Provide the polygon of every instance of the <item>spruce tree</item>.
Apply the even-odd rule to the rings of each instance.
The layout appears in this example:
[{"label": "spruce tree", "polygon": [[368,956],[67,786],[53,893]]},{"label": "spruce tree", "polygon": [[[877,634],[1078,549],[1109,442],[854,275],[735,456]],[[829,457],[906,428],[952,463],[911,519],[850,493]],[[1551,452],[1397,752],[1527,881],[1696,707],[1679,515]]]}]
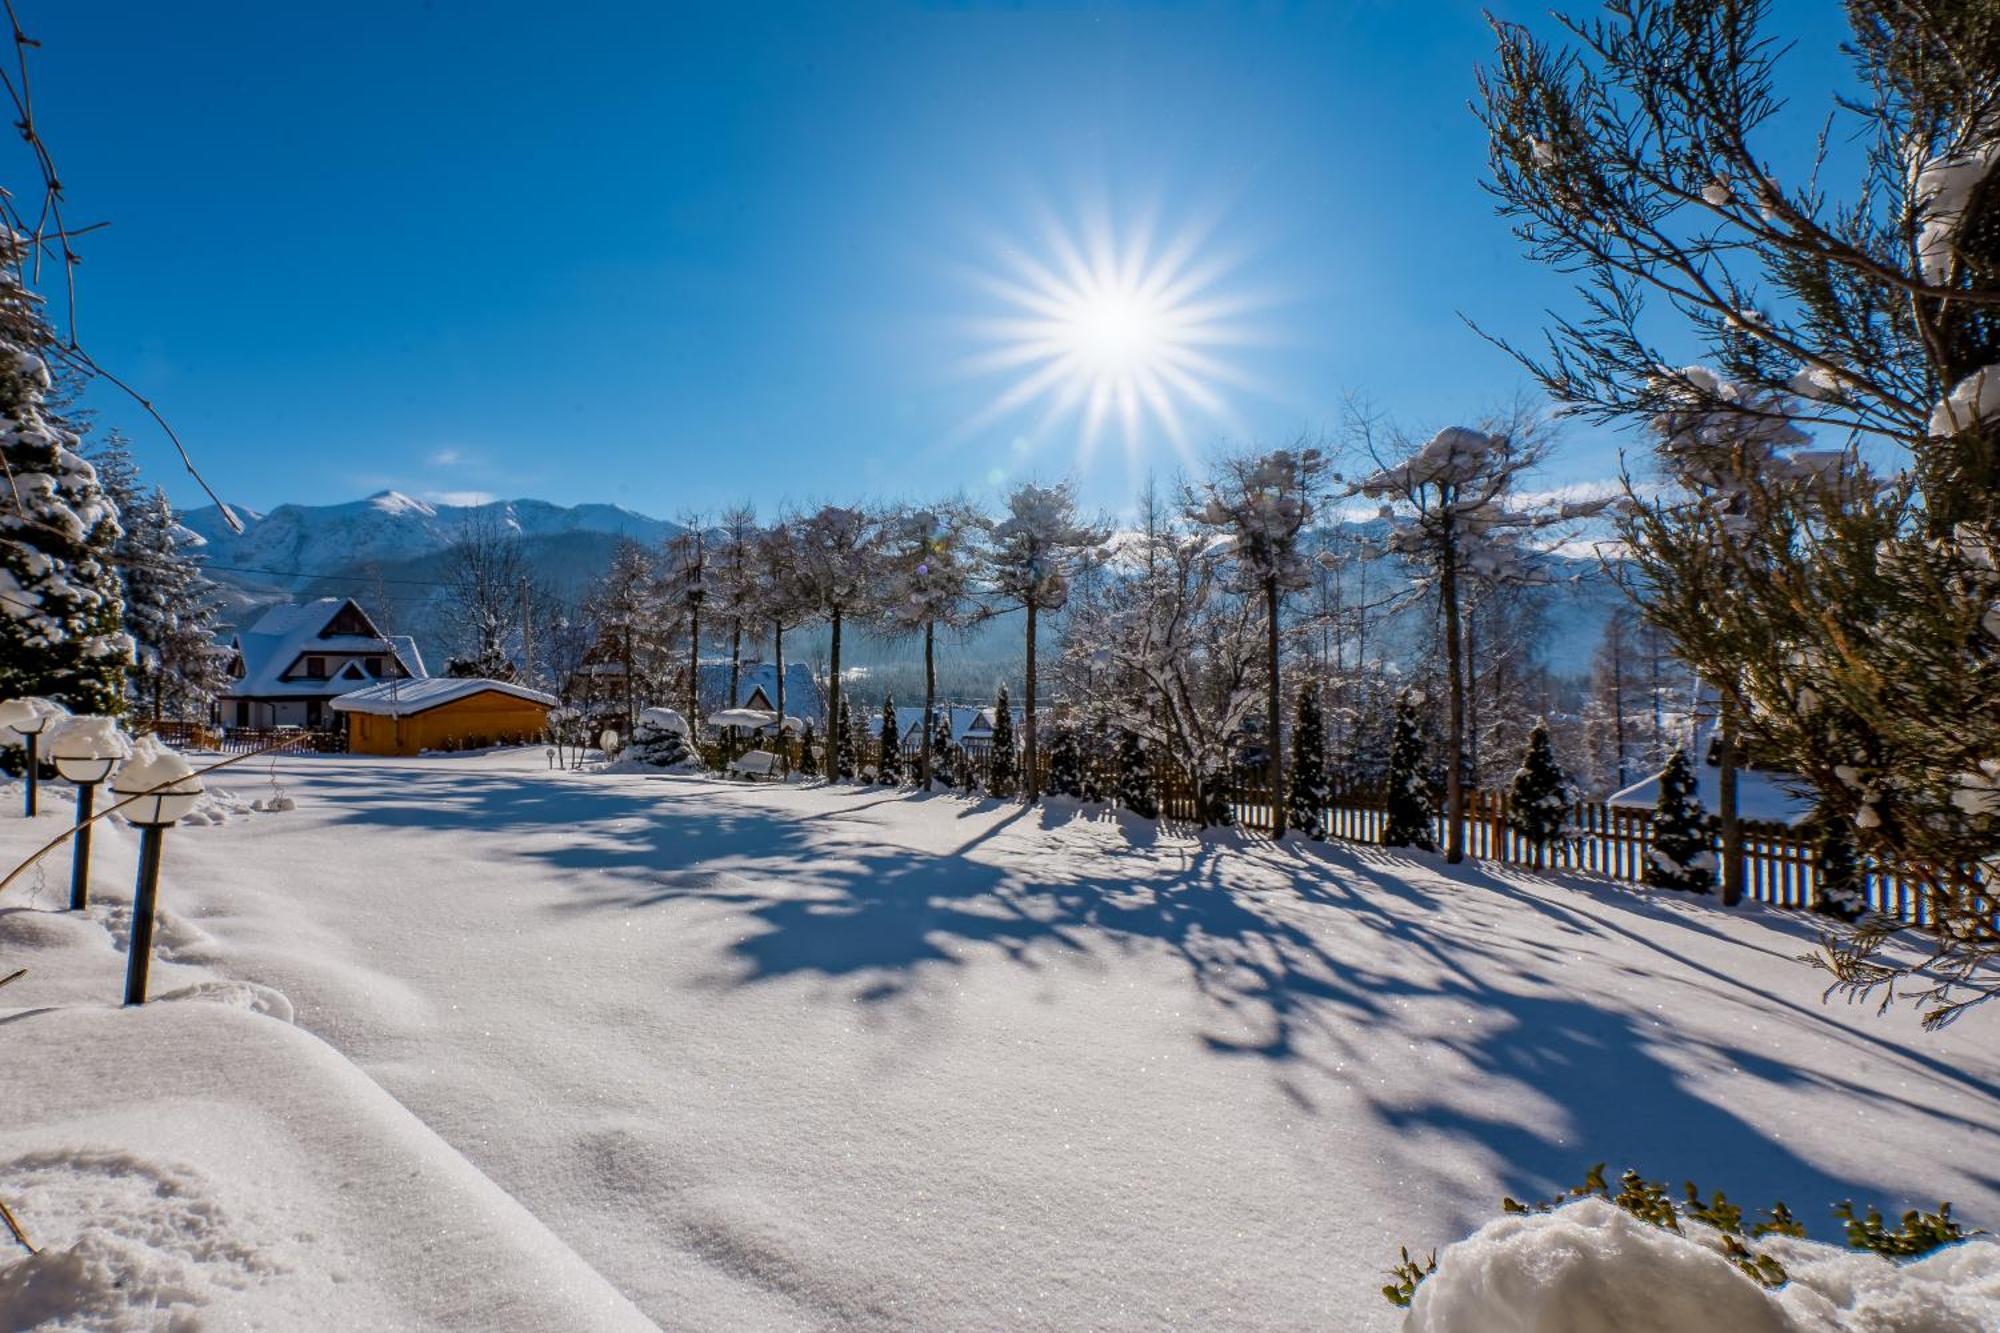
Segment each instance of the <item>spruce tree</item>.
[{"label": "spruce tree", "polygon": [[954,771],[950,766],[952,759],[953,745],[948,710],[941,709],[935,715],[933,728],[927,742],[931,748],[931,771],[935,780],[951,783],[948,775]]},{"label": "spruce tree", "polygon": [[838,733],[833,739],[837,753],[837,778],[842,781],[855,781],[860,773],[862,758],[868,751],[869,741],[864,716],[851,698],[843,697],[840,702],[841,722]]},{"label": "spruce tree", "polygon": [[685,722],[663,709],[645,709],[637,718],[626,753],[632,760],[656,767],[676,767],[701,768],[701,762],[690,745]]},{"label": "spruce tree", "polygon": [[1856,921],[1868,911],[1865,877],[1858,853],[1851,822],[1836,811],[1822,806],[1815,813],[1811,826],[1815,874],[1814,911],[1844,921]]},{"label": "spruce tree", "polygon": [[1398,697],[1394,731],[1391,743],[1387,799],[1387,818],[1382,839],[1384,845],[1436,851],[1433,830],[1435,807],[1425,771],[1425,747],[1418,710],[1426,700],[1422,690],[1407,689]]},{"label": "spruce tree", "polygon": [[40,353],[51,341],[34,297],[20,285],[19,241],[0,243],[0,379],[0,451],[5,480],[0,482],[0,697],[47,696],[80,713],[106,714],[121,711],[132,642],[122,630],[122,592],[114,559],[120,524],[116,503],[100,486],[95,469],[77,453],[79,441],[50,411],[46,398],[52,381]]},{"label": "spruce tree", "polygon": [[1292,758],[1288,774],[1287,822],[1290,828],[1308,833],[1316,839],[1323,837],[1324,812],[1329,802],[1324,725],[1316,689],[1309,683],[1299,691],[1292,737]]},{"label": "spruce tree", "polygon": [[1109,800],[1116,787],[1116,753],[1110,741],[1107,725],[1101,715],[1088,731],[1079,731],[1079,742],[1081,750],[1081,798],[1088,803],[1102,803]]},{"label": "spruce tree", "polygon": [[183,551],[176,535],[181,529],[164,491],[156,488],[151,495],[137,500],[126,513],[118,554],[124,578],[125,620],[134,643],[133,689],[140,706],[156,721],[169,711],[197,718],[205,716],[209,702],[228,684],[215,648],[215,606],[208,598],[213,586],[201,575],[198,562]]},{"label": "spruce tree", "polygon": [[1006,689],[1003,685],[998,692],[995,706],[988,779],[988,793],[997,798],[1005,799],[1013,797],[1016,790],[1017,772],[1014,748],[1014,732]]},{"label": "spruce tree", "polygon": [[1683,747],[1676,747],[1659,779],[1660,789],[1652,825],[1652,844],[1642,879],[1649,886],[1706,894],[1713,886],[1716,861],[1711,845],[1708,816],[1699,799],[1695,770]]},{"label": "spruce tree", "polygon": [[1083,783],[1081,767],[1081,756],[1076,729],[1067,722],[1053,726],[1048,755],[1048,775],[1042,786],[1047,793],[1078,799],[1082,797]]},{"label": "spruce tree", "polygon": [[1119,748],[1119,779],[1116,798],[1120,806],[1138,816],[1156,820],[1159,816],[1157,789],[1150,755],[1141,736],[1130,730],[1121,733]]},{"label": "spruce tree", "polygon": [[1546,720],[1539,718],[1531,731],[1522,764],[1515,774],[1510,788],[1507,823],[1517,838],[1532,848],[1536,869],[1544,867],[1551,846],[1570,837],[1571,789],[1555,757]]},{"label": "spruce tree", "polygon": [[804,725],[801,737],[801,747],[798,771],[801,777],[810,778],[819,776],[819,764],[814,727],[808,720]]},{"label": "spruce tree", "polygon": [[886,696],[882,711],[877,774],[877,781],[885,785],[899,785],[902,779],[902,755],[901,738],[892,694]]}]

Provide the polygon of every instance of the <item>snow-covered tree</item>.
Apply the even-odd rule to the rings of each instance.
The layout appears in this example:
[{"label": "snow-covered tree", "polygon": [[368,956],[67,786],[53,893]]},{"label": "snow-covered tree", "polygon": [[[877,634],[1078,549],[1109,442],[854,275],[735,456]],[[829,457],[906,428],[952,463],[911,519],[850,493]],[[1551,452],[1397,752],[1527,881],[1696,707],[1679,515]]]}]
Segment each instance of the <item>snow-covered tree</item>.
[{"label": "snow-covered tree", "polygon": [[1699,798],[1695,770],[1683,747],[1676,747],[1660,777],[1660,789],[1652,822],[1651,846],[1643,874],[1644,883],[1653,887],[1707,894],[1714,884],[1716,861],[1711,845],[1710,819]]},{"label": "snow-covered tree", "polygon": [[709,560],[708,595],[711,608],[728,630],[730,662],[726,707],[739,707],[741,667],[745,631],[755,628],[760,587],[757,570],[761,534],[757,526],[755,508],[747,502],[731,506],[722,515]]},{"label": "snow-covered tree", "polygon": [[[882,527],[875,516],[862,509],[828,505],[789,522],[793,568],[789,577],[801,603],[828,622],[830,636],[830,665],[828,679],[829,717],[847,715],[838,705],[842,690],[841,656],[843,627],[848,620],[869,615],[879,586]],[[858,755],[865,752],[865,744],[847,759],[847,771],[840,774],[838,758],[829,753],[829,770],[850,778]],[[836,750],[852,727],[831,726],[826,744]]]},{"label": "snow-covered tree", "polygon": [[[1991,907],[2000,817],[1967,782],[2000,752],[2000,290],[2000,22],[1988,0],[1919,4],[1856,0],[1845,7],[1852,78],[1826,94],[1831,119],[1794,174],[1777,175],[1780,62],[1792,45],[1771,29],[1771,5],[1634,0],[1552,42],[1507,23],[1481,89],[1494,189],[1522,241],[1537,258],[1582,277],[1582,314],[1556,322],[1545,354],[1522,358],[1553,396],[1592,421],[1652,427],[1671,486],[1662,495],[1635,490],[1622,530],[1653,619],[1773,764],[1809,778],[1823,803],[1853,821],[1863,853],[1926,885],[1934,928],[1916,994],[1936,1023],[1998,990],[1985,964],[2000,953]],[[1880,957],[1881,931],[1864,928],[1830,949],[1825,965],[1857,991],[1895,983],[1912,965]],[[1666,351],[1692,334],[1701,349],[1696,365]]]},{"label": "snow-covered tree", "polygon": [[201,574],[199,562],[188,553],[199,539],[180,525],[164,491],[157,489],[125,511],[117,558],[123,575],[125,623],[136,647],[131,677],[134,695],[155,722],[170,712],[187,717],[206,718],[210,701],[228,684],[222,661],[216,650],[213,587]]},{"label": "snow-covered tree", "polygon": [[614,547],[609,566],[593,588],[586,603],[585,616],[597,629],[600,637],[594,650],[606,664],[617,664],[626,725],[625,734],[629,736],[635,724],[642,696],[650,695],[662,679],[667,647],[663,636],[657,598],[657,572],[653,558],[641,543],[623,538]]},{"label": "snow-covered tree", "polygon": [[1536,719],[1521,764],[1510,783],[1507,821],[1516,838],[1533,849],[1534,864],[1537,869],[1544,867],[1550,848],[1572,837],[1572,790],[1555,755],[1546,719]]},{"label": "snow-covered tree", "polygon": [[991,524],[990,584],[995,598],[1003,604],[1020,606],[1025,611],[1024,794],[1031,802],[1037,794],[1039,755],[1037,745],[1037,629],[1040,616],[1061,610],[1067,602],[1073,578],[1082,566],[1098,554],[1109,533],[1080,520],[1072,489],[1067,483],[1046,487],[1030,483],[1020,486],[1007,499],[1007,516]]},{"label": "snow-covered tree", "polygon": [[702,762],[693,747],[685,719],[675,710],[664,708],[646,708],[637,718],[626,753],[627,757],[653,767],[698,770]]},{"label": "snow-covered tree", "polygon": [[846,768],[842,774],[843,780],[864,781],[873,765],[868,763],[868,757],[875,748],[872,744],[866,709],[858,707],[850,697],[843,700],[842,712],[846,722],[846,743],[843,750]]},{"label": "snow-covered tree", "polygon": [[677,673],[682,686],[680,697],[690,725],[698,734],[702,724],[700,692],[700,659],[703,626],[702,615],[709,593],[708,586],[710,569],[704,516],[693,512],[682,514],[679,531],[664,539],[659,562],[659,601],[662,611],[684,628],[686,648],[685,668]]},{"label": "snow-covered tree", "polygon": [[1857,850],[1852,821],[1836,812],[1817,810],[1810,824],[1815,880],[1815,889],[1812,906],[1820,914],[1848,922],[1860,920],[1868,912],[1865,875]]},{"label": "snow-covered tree", "polygon": [[[1447,701],[1446,746],[1446,859],[1459,862],[1465,855],[1465,773],[1467,762],[1467,668],[1463,610],[1470,585],[1526,582],[1538,577],[1535,552],[1525,538],[1566,519],[1594,513],[1603,503],[1553,510],[1525,505],[1519,496],[1521,479],[1544,460],[1548,446],[1532,420],[1519,412],[1502,430],[1448,427],[1395,463],[1383,465],[1353,485],[1350,493],[1383,501],[1382,517],[1392,525],[1382,553],[1401,557],[1419,573],[1417,587],[1436,596],[1444,648]],[[1359,422],[1365,444],[1375,453],[1371,423]]]},{"label": "snow-covered tree", "polygon": [[949,782],[950,767],[954,746],[949,715],[943,710],[935,714],[927,740],[929,772],[935,778]]},{"label": "snow-covered tree", "polygon": [[0,242],[0,408],[0,626],[0,698],[30,695],[54,698],[78,713],[103,714],[121,711],[132,643],[121,627],[122,595],[114,557],[121,526],[115,504],[100,487],[95,469],[80,455],[78,438],[57,419],[47,404],[50,376],[42,356],[51,341],[36,298],[21,285],[21,241]]},{"label": "snow-covered tree", "polygon": [[1226,558],[1242,590],[1262,598],[1266,649],[1267,716],[1265,729],[1268,783],[1274,808],[1286,800],[1283,754],[1281,655],[1282,608],[1286,597],[1312,583],[1312,564],[1301,548],[1300,536],[1312,519],[1329,471],[1326,459],[1316,447],[1224,458],[1187,501],[1190,514],[1200,526],[1227,536]]},{"label": "snow-covered tree", "polygon": [[[883,620],[892,634],[920,633],[923,638],[925,735],[930,734],[937,718],[935,643],[938,629],[959,630],[972,623],[981,610],[974,596],[983,556],[977,540],[985,531],[977,513],[968,505],[956,502],[901,511],[885,521],[884,584],[881,602]],[[919,784],[927,791],[931,785],[937,757],[927,745],[920,758]]]},{"label": "snow-covered tree", "polygon": [[819,776],[820,769],[813,724],[808,720],[804,725],[801,737],[799,772],[802,777],[810,778]]},{"label": "snow-covered tree", "polygon": [[1117,802],[1121,807],[1143,818],[1156,819],[1159,815],[1157,783],[1145,741],[1137,731],[1127,729],[1120,733],[1119,748]]},{"label": "snow-covered tree", "polygon": [[513,680],[516,676],[515,658],[523,649],[533,603],[540,594],[517,527],[497,506],[487,505],[467,510],[442,557],[445,611],[454,646],[445,674]]},{"label": "snow-covered tree", "polygon": [[899,785],[903,779],[901,733],[892,694],[886,695],[882,709],[878,749],[877,781],[886,785]]},{"label": "snow-covered tree", "polygon": [[1382,841],[1385,846],[1414,847],[1428,851],[1436,851],[1433,830],[1435,810],[1426,769],[1426,753],[1420,711],[1426,700],[1421,690],[1406,689],[1397,700],[1394,732],[1390,747],[1386,821]]},{"label": "snow-covered tree", "polygon": [[1068,722],[1060,722],[1052,725],[1048,755],[1046,788],[1048,793],[1078,799],[1083,797],[1084,780],[1082,770],[1083,758],[1075,725]]},{"label": "snow-covered tree", "polygon": [[1316,685],[1309,683],[1300,688],[1292,739],[1292,761],[1289,776],[1287,817],[1290,827],[1318,838],[1322,836],[1324,816],[1330,797],[1328,785],[1324,729]]},{"label": "snow-covered tree", "polygon": [[773,647],[776,682],[775,708],[782,718],[789,712],[784,650],[786,633],[813,615],[812,590],[798,577],[802,564],[797,529],[790,521],[781,522],[759,533],[752,550],[749,576],[751,580],[750,613],[769,630]]},{"label": "snow-covered tree", "polygon": [[998,691],[993,711],[993,721],[987,782],[988,793],[996,798],[1007,799],[1016,795],[1017,773],[1014,734],[1007,691],[1003,685]]}]

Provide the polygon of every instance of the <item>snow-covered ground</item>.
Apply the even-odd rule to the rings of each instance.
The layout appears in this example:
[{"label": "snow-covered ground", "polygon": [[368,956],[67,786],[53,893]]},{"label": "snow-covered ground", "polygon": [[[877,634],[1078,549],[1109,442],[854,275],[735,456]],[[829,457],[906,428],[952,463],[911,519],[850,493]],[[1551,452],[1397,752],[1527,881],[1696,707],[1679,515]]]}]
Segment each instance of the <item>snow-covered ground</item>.
[{"label": "snow-covered ground", "polygon": [[[1398,1328],[1377,1290],[1400,1242],[1423,1251],[1490,1218],[1500,1194],[1552,1194],[1600,1159],[1762,1203],[1781,1197],[1827,1237],[1826,1204],[1849,1197],[1895,1209],[1949,1199],[1970,1223],[2000,1224],[2000,1066],[1984,1014],[1929,1036],[1908,1016],[1822,1004],[1807,923],[1579,882],[1555,883],[1367,849],[1191,835],[1060,804],[1035,810],[863,789],[747,787],[684,777],[551,773],[538,750],[419,760],[297,759],[277,770],[296,810],[253,813],[263,773],[217,776],[238,800],[225,821],[169,834],[154,994],[189,997],[117,1012],[133,834],[100,836],[100,906],[88,922],[63,915],[67,860],[0,899],[0,971],[31,970],[0,993],[0,1192],[49,1255],[0,1259],[0,1308],[20,1291],[25,1264],[71,1267],[41,1287],[109,1301],[90,1274],[128,1264],[224,1325],[283,1326],[287,1311],[341,1312],[363,1327],[585,1328],[647,1317],[668,1328]],[[61,805],[30,827],[0,792],[0,859],[61,828]]]}]

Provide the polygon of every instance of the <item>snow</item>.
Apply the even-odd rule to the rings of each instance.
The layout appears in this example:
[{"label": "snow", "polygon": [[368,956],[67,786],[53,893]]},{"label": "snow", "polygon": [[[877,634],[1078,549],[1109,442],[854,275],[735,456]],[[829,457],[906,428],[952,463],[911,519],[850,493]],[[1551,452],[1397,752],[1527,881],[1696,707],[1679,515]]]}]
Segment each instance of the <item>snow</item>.
[{"label": "snow", "polygon": [[1692,1222],[1681,1235],[1642,1221],[1599,1198],[1586,1198],[1547,1214],[1501,1217],[1439,1254],[1438,1271],[1418,1288],[1404,1333],[1694,1333],[1711,1329],[1738,1333],[1980,1333],[2000,1325],[2000,1244],[1975,1240],[1907,1265],[1825,1244],[1780,1237],[1758,1241],[1755,1248],[1780,1260],[1792,1281],[1769,1291],[1739,1272],[1722,1252],[1718,1233]]},{"label": "snow", "polygon": [[[152,1005],[116,1010],[135,834],[101,825],[92,913],[61,913],[66,861],[0,899],[0,962],[30,971],[0,993],[9,1113],[0,1119],[0,1191],[40,1243],[93,1256],[127,1244],[132,1291],[192,1291],[191,1312],[227,1326],[611,1327],[643,1316],[673,1329],[1310,1327],[1388,1333],[1403,1319],[1377,1293],[1397,1245],[1447,1245],[1492,1216],[1499,1195],[1547,1196],[1600,1160],[1792,1207],[1830,1236],[1824,1205],[1846,1197],[1895,1211],[1951,1198],[1969,1224],[2000,1221],[2000,1061],[1975,1020],[1925,1035],[1911,1015],[1823,1004],[1807,921],[1580,882],[1549,881],[1375,849],[1203,835],[1061,803],[1042,809],[851,787],[556,771],[536,748],[407,760],[298,756],[260,762],[298,806],[167,834]],[[136,1214],[123,1186],[93,1183],[121,1154],[176,1186]],[[55,799],[37,821],[0,816],[0,855],[11,861],[67,824]],[[209,1221],[160,1223],[181,1199]]]},{"label": "snow", "polygon": [[1948,283],[1954,271],[1958,229],[1975,188],[2000,164],[2000,133],[1993,133],[1990,121],[1983,132],[1969,133],[1955,151],[1946,152],[1925,162],[1916,173],[1911,191],[1913,206],[1922,220],[1916,244],[1919,269],[1925,281],[1934,284]]},{"label": "snow", "polygon": [[334,678],[312,679],[284,675],[306,654],[331,655],[395,656],[412,677],[423,678],[426,668],[407,637],[389,638],[378,635],[324,635],[324,629],[353,599],[341,597],[324,597],[300,604],[270,606],[250,628],[236,637],[236,645],[243,659],[244,676],[229,683],[227,698],[337,696],[355,689],[354,681]]},{"label": "snow", "polygon": [[1982,422],[2000,416],[2000,364],[1975,371],[1958,382],[1946,397],[1936,405],[1929,419],[1928,432],[1932,438],[1946,438],[1977,426]]},{"label": "snow", "polygon": [[409,716],[483,693],[497,693],[551,707],[558,702],[553,695],[517,684],[486,678],[454,677],[431,677],[422,679],[386,681],[353,690],[332,700],[330,705],[334,710],[388,716]]}]

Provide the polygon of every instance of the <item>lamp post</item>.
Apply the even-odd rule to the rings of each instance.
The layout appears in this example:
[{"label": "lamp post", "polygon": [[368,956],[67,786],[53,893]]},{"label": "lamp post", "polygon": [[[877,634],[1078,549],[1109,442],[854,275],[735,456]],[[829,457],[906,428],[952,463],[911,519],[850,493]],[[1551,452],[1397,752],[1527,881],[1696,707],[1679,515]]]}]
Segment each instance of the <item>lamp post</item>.
[{"label": "lamp post", "polygon": [[119,762],[129,755],[132,748],[113,717],[82,715],[69,718],[56,728],[51,743],[51,757],[59,774],[75,786],[77,793],[70,909],[77,912],[87,909],[94,795],[96,786],[108,779]]},{"label": "lamp post", "polygon": [[67,715],[67,710],[53,701],[41,697],[27,696],[0,702],[0,727],[12,730],[24,740],[26,755],[25,816],[35,817],[38,807],[38,739],[57,719]]},{"label": "lamp post", "polygon": [[126,1005],[139,1005],[145,1001],[164,830],[192,811],[204,788],[185,757],[160,746],[152,737],[143,737],[112,780],[112,792],[121,799],[138,797],[123,808],[129,822],[141,829],[137,882],[132,918],[125,997]]}]

